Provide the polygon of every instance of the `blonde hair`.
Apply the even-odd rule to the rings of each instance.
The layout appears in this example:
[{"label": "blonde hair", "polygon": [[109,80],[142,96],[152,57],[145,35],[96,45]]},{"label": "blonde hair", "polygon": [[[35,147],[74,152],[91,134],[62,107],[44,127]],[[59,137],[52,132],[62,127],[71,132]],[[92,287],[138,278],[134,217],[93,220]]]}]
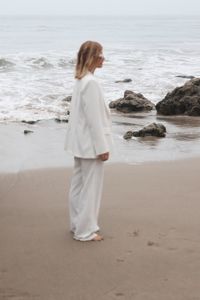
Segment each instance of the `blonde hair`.
[{"label": "blonde hair", "polygon": [[97,60],[102,51],[102,47],[98,42],[90,41],[85,41],[81,46],[78,53],[77,58],[75,74],[75,78],[80,79],[84,77],[89,71],[91,71],[95,64],[95,63]]}]

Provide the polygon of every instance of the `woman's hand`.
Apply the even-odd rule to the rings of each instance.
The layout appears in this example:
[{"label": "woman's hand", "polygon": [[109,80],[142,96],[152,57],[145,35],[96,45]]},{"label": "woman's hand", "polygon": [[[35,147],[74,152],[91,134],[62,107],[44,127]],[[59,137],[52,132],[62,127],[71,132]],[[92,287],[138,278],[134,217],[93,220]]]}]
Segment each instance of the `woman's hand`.
[{"label": "woman's hand", "polygon": [[109,159],[109,152],[108,152],[98,155],[98,157],[101,161],[105,161]]}]

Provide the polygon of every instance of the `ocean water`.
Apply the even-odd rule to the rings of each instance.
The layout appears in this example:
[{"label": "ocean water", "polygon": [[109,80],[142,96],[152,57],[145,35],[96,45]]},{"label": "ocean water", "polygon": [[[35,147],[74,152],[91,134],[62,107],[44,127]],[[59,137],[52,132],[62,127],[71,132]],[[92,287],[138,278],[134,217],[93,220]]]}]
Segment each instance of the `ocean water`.
[{"label": "ocean water", "polygon": [[[155,103],[163,99],[166,93],[178,86],[182,85],[188,80],[176,76],[200,76],[200,17],[167,16],[108,17],[66,17],[35,17],[12,17],[0,16],[0,123],[8,124],[25,120],[48,120],[57,117],[65,118],[69,106],[63,99],[71,94],[74,82],[74,71],[76,55],[80,44],[87,40],[97,40],[103,45],[106,59],[103,67],[96,72],[103,86],[107,103],[123,96],[123,92],[127,89],[142,93],[148,99]],[[180,117],[163,118],[156,116],[155,111],[147,114],[137,114],[127,117],[112,113],[114,139],[118,151],[116,155],[122,160],[126,160],[133,163],[150,160],[162,160],[199,155],[200,139],[200,118]],[[161,121],[167,128],[167,137],[163,139],[133,139],[128,142],[123,140],[123,135],[127,130],[138,129],[150,122]],[[131,77],[132,83],[115,83],[116,80],[120,80]]]},{"label": "ocean water", "polygon": [[[21,17],[0,17],[0,121],[19,121],[25,119],[49,119],[59,116],[64,116],[66,112],[66,104],[61,100],[72,93],[74,70],[76,54],[81,43],[89,39],[98,41],[103,44],[106,60],[103,69],[96,71],[97,76],[101,79],[105,92],[106,101],[114,100],[121,97],[125,89],[130,89],[141,93],[155,103],[161,100],[167,92],[184,83],[187,80],[175,76],[186,75],[200,76],[200,40],[199,36],[200,28],[200,19],[196,17],[86,17]],[[116,80],[131,78],[133,82],[124,84],[115,83]]]}]

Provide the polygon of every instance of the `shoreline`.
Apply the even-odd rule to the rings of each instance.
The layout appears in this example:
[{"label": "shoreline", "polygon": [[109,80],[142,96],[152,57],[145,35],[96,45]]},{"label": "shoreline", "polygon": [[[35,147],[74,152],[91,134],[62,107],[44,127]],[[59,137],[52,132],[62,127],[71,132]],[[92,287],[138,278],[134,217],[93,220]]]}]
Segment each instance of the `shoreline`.
[{"label": "shoreline", "polygon": [[[166,117],[156,116],[154,111],[149,113],[138,113],[130,115],[112,114],[114,149],[109,163],[125,163],[134,165],[152,162],[172,161],[190,159],[195,158],[199,156],[200,138],[200,132],[199,128],[200,122],[200,118],[188,117]],[[1,144],[0,149],[0,172],[15,173],[25,170],[60,167],[71,167],[73,164],[73,157],[64,151],[64,142],[68,123],[59,123],[53,120],[48,121],[41,121],[33,125],[22,123],[10,123],[4,124],[0,123]],[[146,137],[144,138],[133,138],[127,141],[123,139],[124,133],[129,130],[142,128],[144,126],[154,122],[161,122],[167,127],[167,134],[165,138]],[[24,135],[24,130],[31,131]]]}]

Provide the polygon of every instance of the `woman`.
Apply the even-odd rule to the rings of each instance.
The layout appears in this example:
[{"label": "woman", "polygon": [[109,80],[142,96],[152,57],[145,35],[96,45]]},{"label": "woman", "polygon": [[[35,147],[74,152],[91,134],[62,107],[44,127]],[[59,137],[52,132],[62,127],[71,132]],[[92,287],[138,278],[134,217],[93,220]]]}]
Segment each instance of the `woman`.
[{"label": "woman", "polygon": [[71,152],[74,157],[74,169],[70,188],[69,197],[70,227],[74,235],[74,239],[82,241],[99,241],[104,238],[97,232],[99,231],[98,220],[99,208],[102,194],[104,161],[109,159],[110,146],[112,142],[111,137],[111,123],[109,110],[105,104],[102,90],[100,85],[94,75],[96,68],[101,68],[104,62],[103,49],[99,43],[91,41],[87,41],[81,45],[77,58],[76,71],[75,77],[76,81],[72,97],[69,123],[65,145],[65,149]]}]

